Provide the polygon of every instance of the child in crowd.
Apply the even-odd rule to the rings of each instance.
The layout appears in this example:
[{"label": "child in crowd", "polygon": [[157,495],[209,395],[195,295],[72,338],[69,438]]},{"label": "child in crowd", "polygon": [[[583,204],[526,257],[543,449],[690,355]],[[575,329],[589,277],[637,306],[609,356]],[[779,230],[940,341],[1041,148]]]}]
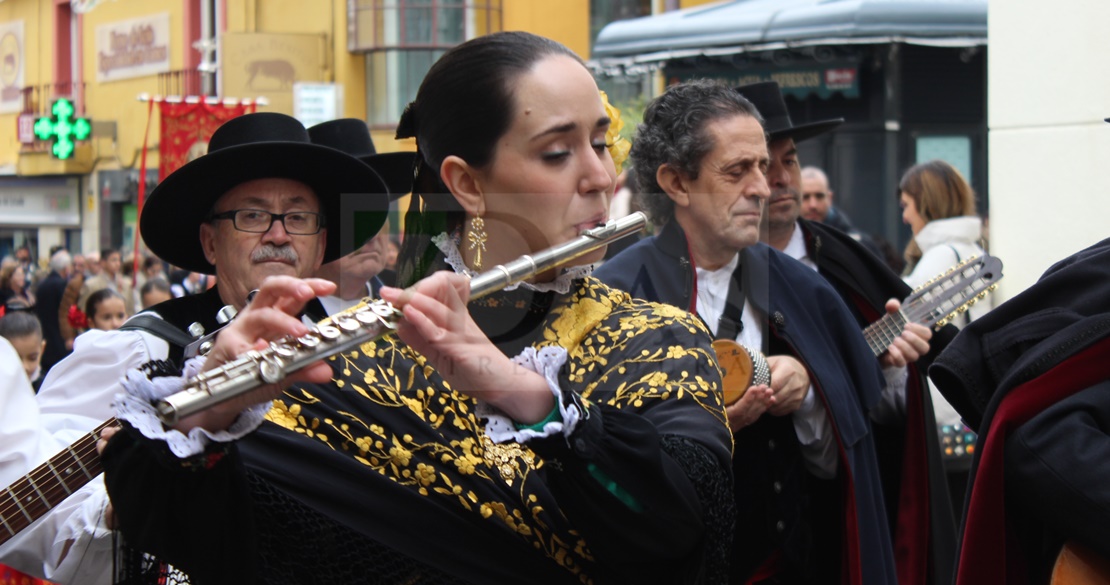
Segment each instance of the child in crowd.
[{"label": "child in crowd", "polygon": [[35,313],[28,311],[10,311],[0,319],[0,336],[8,340],[18,354],[23,367],[33,388],[37,391],[42,380],[42,374],[40,366],[41,357],[45,344],[40,323]]},{"label": "child in crowd", "polygon": [[86,302],[85,311],[89,328],[109,331],[119,329],[128,317],[124,298],[118,293],[111,289],[102,289],[91,294]]}]

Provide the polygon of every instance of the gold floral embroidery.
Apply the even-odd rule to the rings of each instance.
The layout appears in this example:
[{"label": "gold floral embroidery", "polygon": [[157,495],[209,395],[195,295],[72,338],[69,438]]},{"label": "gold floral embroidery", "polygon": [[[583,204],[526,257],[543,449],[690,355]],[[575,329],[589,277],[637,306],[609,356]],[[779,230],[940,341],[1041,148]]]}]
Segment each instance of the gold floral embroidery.
[{"label": "gold floral embroidery", "polygon": [[[291,387],[273,406],[266,418],[282,427],[328,445],[398,485],[424,496],[449,500],[483,521],[498,521],[587,584],[593,559],[587,543],[568,524],[538,472],[545,465],[526,444],[494,444],[485,433],[483,421],[475,414],[475,399],[454,391],[423,359],[394,337],[386,337],[330,359],[338,389],[335,396],[315,396],[309,391]],[[727,427],[717,379],[696,374],[715,363],[706,346],[690,348],[654,334],[678,330],[706,334],[699,321],[678,309],[637,301],[590,278],[575,291],[556,300],[537,346],[556,345],[568,349],[567,379],[586,400],[624,409],[643,409],[661,401],[693,401]],[[659,341],[646,348],[644,338]]]}]

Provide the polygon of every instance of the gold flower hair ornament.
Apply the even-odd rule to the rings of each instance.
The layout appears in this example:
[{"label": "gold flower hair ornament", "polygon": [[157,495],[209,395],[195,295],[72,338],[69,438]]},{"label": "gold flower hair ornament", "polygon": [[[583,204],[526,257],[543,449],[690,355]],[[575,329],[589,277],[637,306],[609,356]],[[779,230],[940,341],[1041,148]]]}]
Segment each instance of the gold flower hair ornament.
[{"label": "gold flower hair ornament", "polygon": [[620,110],[610,104],[606,92],[599,91],[607,115],[611,121],[610,125],[606,133],[606,144],[614,163],[617,175],[621,173],[623,164],[627,159],[630,151],[631,145],[629,141],[620,135],[620,131],[623,127],[623,122],[621,118]]}]

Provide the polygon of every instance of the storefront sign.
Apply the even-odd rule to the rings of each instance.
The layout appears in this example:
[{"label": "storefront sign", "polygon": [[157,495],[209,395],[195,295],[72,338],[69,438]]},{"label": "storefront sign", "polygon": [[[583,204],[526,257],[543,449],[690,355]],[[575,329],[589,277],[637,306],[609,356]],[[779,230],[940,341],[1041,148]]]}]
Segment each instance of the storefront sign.
[{"label": "storefront sign", "polygon": [[814,94],[822,98],[829,98],[835,93],[840,93],[849,98],[859,98],[858,68],[854,65],[838,65],[828,66],[753,68],[740,70],[723,66],[693,67],[672,63],[664,68],[665,77],[670,85],[693,79],[705,78],[716,79],[732,87],[767,81],[776,81],[785,95],[803,99]]},{"label": "storefront sign", "polygon": [[73,155],[76,141],[87,140],[91,131],[91,125],[88,119],[74,117],[75,109],[72,102],[66,98],[61,98],[54,101],[51,110],[52,116],[36,119],[34,126],[34,133],[41,140],[45,141],[50,140],[54,141],[51,151],[54,157],[63,160],[68,159]]},{"label": "storefront sign", "polygon": [[17,134],[19,142],[26,145],[33,144],[36,139],[34,132],[35,115],[28,113],[21,113],[17,118]]},{"label": "storefront sign", "polygon": [[77,227],[80,223],[79,192],[79,180],[75,178],[45,178],[41,179],[0,179],[0,225],[11,226],[52,226]]},{"label": "storefront sign", "polygon": [[96,77],[98,82],[102,82],[153,75],[168,72],[170,68],[170,20],[168,12],[161,14],[116,22],[96,27],[97,62]]},{"label": "storefront sign", "polygon": [[324,70],[319,65],[325,61],[321,35],[270,33],[225,33],[222,37],[220,57],[222,61],[223,89],[225,95],[239,97],[265,97],[271,101],[266,111],[294,115],[294,85],[299,82],[323,82]]},{"label": "storefront sign", "polygon": [[22,109],[22,89],[24,85],[25,59],[24,49],[23,20],[0,23],[0,113],[8,113],[17,112]]}]

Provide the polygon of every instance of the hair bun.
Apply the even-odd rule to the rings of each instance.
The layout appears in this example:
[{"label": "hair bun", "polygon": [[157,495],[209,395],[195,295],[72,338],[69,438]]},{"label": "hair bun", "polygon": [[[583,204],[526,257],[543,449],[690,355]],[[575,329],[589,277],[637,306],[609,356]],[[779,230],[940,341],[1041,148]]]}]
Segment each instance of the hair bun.
[{"label": "hair bun", "polygon": [[416,136],[416,125],[415,100],[406,106],[400,118],[395,137],[397,139],[412,138]]}]

